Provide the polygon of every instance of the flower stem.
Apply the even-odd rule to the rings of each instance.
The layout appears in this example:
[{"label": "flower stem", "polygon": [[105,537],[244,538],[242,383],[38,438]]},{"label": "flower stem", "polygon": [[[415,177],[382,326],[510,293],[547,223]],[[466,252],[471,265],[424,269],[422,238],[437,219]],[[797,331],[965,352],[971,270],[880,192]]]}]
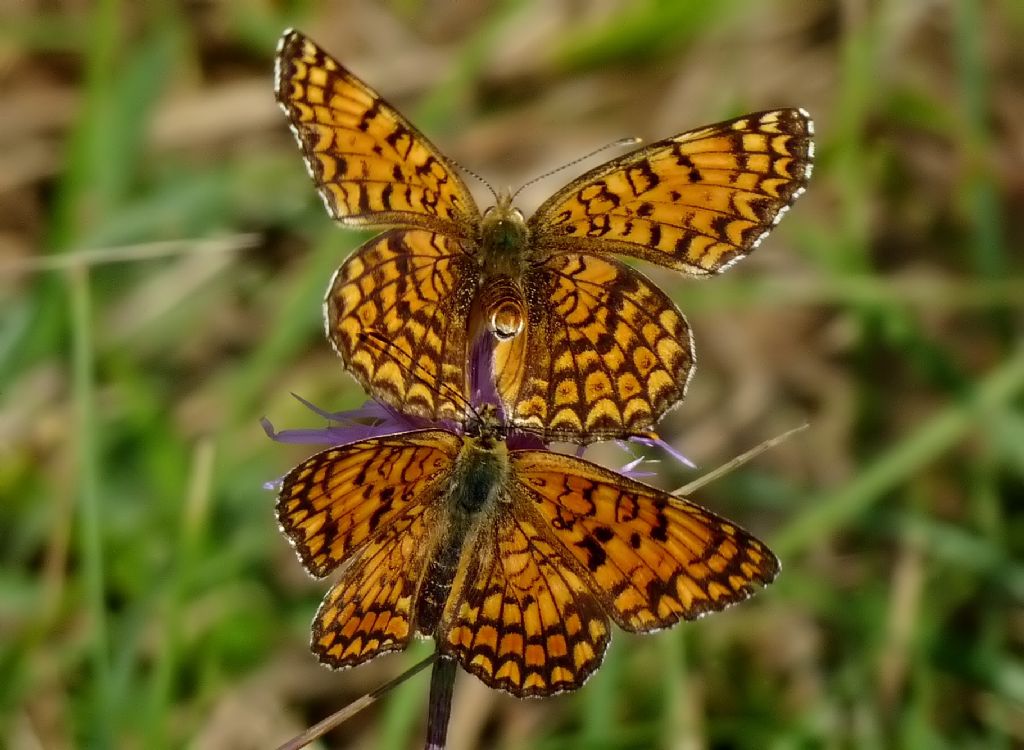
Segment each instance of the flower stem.
[{"label": "flower stem", "polygon": [[429,698],[427,732],[425,750],[445,750],[447,731],[451,712],[451,708],[456,672],[456,661],[451,657],[438,654],[432,668]]}]

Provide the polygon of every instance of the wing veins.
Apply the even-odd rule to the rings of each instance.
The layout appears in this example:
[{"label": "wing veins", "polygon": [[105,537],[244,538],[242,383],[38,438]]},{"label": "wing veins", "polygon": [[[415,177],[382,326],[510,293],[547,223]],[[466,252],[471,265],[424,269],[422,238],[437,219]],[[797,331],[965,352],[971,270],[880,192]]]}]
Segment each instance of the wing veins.
[{"label": "wing veins", "polygon": [[[510,578],[504,568],[503,561],[500,551],[500,540],[496,532],[492,538],[493,547],[493,556],[487,579],[484,586],[480,588],[481,594],[481,601],[477,619],[479,621],[484,613],[484,603],[488,597],[491,584],[495,579],[496,574],[500,570],[502,579],[504,583],[504,591],[508,591]],[[491,677],[494,678],[499,657],[498,653],[500,646],[500,638],[496,638],[496,642],[492,667]],[[470,653],[479,641],[480,629],[479,627],[474,630],[472,639],[469,646]],[[502,614],[504,608],[505,598],[504,592],[502,596]],[[497,625],[494,630],[498,631]],[[501,623],[500,619],[497,624]]]},{"label": "wing veins", "polygon": [[[384,284],[376,287],[376,292],[372,298],[379,299],[383,291],[393,286],[397,286],[401,281],[407,281],[407,278],[397,277]],[[391,305],[381,308],[381,317],[385,317],[387,313],[392,312],[405,297],[397,294],[395,300]],[[418,266],[414,266],[412,276],[414,280],[419,272],[427,268],[429,264],[423,264]],[[438,307],[440,303],[420,297],[418,298],[423,301],[425,306]],[[363,300],[370,298],[370,294],[360,298]],[[398,263],[393,257],[389,262]],[[404,325],[398,330],[405,330]],[[364,276],[360,275],[357,279]]]},{"label": "wing veins", "polygon": [[[581,295],[588,295],[593,302],[591,310],[595,307],[603,307],[600,296],[583,288],[586,285],[603,289],[598,283],[583,279],[578,280],[559,271],[551,271],[573,282]],[[645,308],[634,301],[630,300],[634,308],[642,313],[646,319],[657,326],[667,337],[671,338],[665,328],[654,315],[648,312]],[[627,317],[618,315],[617,320],[633,333],[648,349],[652,349],[641,334],[639,328],[633,325]],[[612,341],[617,349],[622,353],[627,362],[626,352],[612,336]],[[659,366],[664,370],[668,370],[661,362],[659,356]],[[568,335],[568,323],[563,320]],[[604,365],[603,359],[599,357],[598,362]],[[573,359],[575,364],[575,355]]]},{"label": "wing veins", "polygon": [[[357,275],[352,277],[347,283],[351,283],[370,275],[384,266],[389,263],[396,263],[396,257],[393,255],[379,261],[371,265],[364,263],[364,271]],[[436,261],[450,259],[454,259],[460,256],[454,255],[437,256],[421,254],[410,254],[403,256],[410,259],[426,259],[428,263],[436,264]],[[424,266],[416,266],[417,269]]]},{"label": "wing veins", "polygon": [[421,512],[426,512],[428,504],[425,499],[428,495],[432,498],[438,494],[438,485],[442,484],[450,472],[446,472],[446,475],[438,477],[432,481],[426,481],[425,486],[410,499],[405,509],[399,513],[386,524],[382,525],[368,534],[364,540],[351,548],[348,552],[349,562],[359,550],[364,549],[366,545],[374,541],[378,541],[400,520],[409,516],[410,512],[418,507],[422,506]]},{"label": "wing veins", "polygon": [[[436,320],[442,306],[440,302],[436,302],[431,304],[433,309],[428,322],[424,324],[424,335],[417,337],[413,351],[409,353],[410,365],[404,372],[404,379],[406,384],[405,391],[408,394],[416,383],[422,381],[413,368],[419,367],[418,363],[420,354],[424,351],[428,337],[426,333],[433,329]],[[439,360],[437,380],[443,378],[443,365]],[[442,343],[441,355],[445,350]]]},{"label": "wing veins", "polygon": [[[541,552],[532,542],[531,536],[525,532],[520,519],[512,518],[526,540],[532,556],[541,556],[552,572],[562,581],[569,598],[568,603],[559,603],[550,582],[543,572],[542,566],[533,558],[539,577],[547,591],[557,615],[553,628],[549,632],[549,627],[544,621],[542,608],[537,599],[538,617],[541,622],[542,649],[546,658],[541,670],[549,690],[553,689],[550,680],[552,672],[551,657],[548,652],[547,637],[551,634],[559,634],[564,638],[568,651],[567,656],[571,658],[573,639],[566,626],[567,607],[571,609],[573,603],[587,594],[574,588],[569,582],[562,571],[563,566],[572,569],[571,561],[566,558],[572,554],[564,547],[552,544],[550,538],[546,539],[552,548],[552,554],[558,559],[553,563],[552,557]],[[577,613],[581,624],[581,632],[586,634],[585,642],[596,646],[582,609]],[[574,659],[570,672],[571,682],[576,682],[580,676]],[[537,519],[535,514],[534,521],[540,520],[541,525],[535,526],[538,535],[543,535],[547,523],[542,519]],[[594,657],[600,665],[603,653],[594,648]],[[525,647],[528,641],[524,636],[524,668],[525,666]],[[601,590],[591,585],[590,592]],[[595,583],[582,578],[580,580],[591,584]]]},{"label": "wing veins", "polygon": [[[628,587],[640,594],[641,598],[645,598],[643,594],[632,581],[632,576],[615,561],[613,556],[607,555],[604,564],[612,564],[615,569],[618,570],[623,580],[627,583]],[[613,592],[604,588],[598,583],[595,574],[588,569],[592,579],[595,591],[600,591],[606,593],[612,598]],[[558,538],[565,555],[571,556],[574,561],[576,559],[568,545],[562,540]],[[578,514],[573,514],[577,517],[577,522],[580,522],[586,518]],[[588,536],[591,536],[590,532],[583,528],[583,533]],[[641,562],[646,564],[644,560],[637,555]],[[544,521],[545,525],[549,522]],[[588,481],[594,481],[588,478]],[[646,567],[650,568],[649,564]],[[651,569],[655,574],[657,573]]]},{"label": "wing veins", "polygon": [[[706,543],[702,543],[697,535],[692,533],[688,535],[697,540],[698,548],[694,548],[693,544],[686,539],[686,535],[681,534],[678,529],[669,532],[674,540],[681,545],[681,547],[691,554],[691,560],[686,564],[692,564],[692,562],[701,560],[707,553],[708,549],[713,547],[712,541],[717,537],[720,546],[722,539],[734,539],[730,535],[719,532],[716,537],[711,538]],[[675,512],[685,514],[690,520],[694,520],[694,514],[687,514],[685,510],[670,505]],[[701,524],[709,528],[714,529],[713,525],[700,518],[699,520]],[[679,525],[678,521],[671,526]]]},{"label": "wing veins", "polygon": [[[641,200],[637,199],[629,203],[649,203],[656,206],[681,207],[691,208],[719,215],[723,215],[747,221],[752,221],[734,212],[724,211],[703,205],[674,201],[652,200]],[[619,206],[606,212],[597,215],[604,215],[625,216],[632,219],[683,229],[687,229],[687,227],[660,220],[656,221],[648,217],[625,213]],[[733,188],[712,183],[712,187],[721,188],[736,193],[741,193],[752,196],[770,199],[786,205],[790,202],[779,196],[773,196],[767,193],[757,192],[745,189]],[[687,183],[688,187],[692,186],[700,187],[699,183]]]}]

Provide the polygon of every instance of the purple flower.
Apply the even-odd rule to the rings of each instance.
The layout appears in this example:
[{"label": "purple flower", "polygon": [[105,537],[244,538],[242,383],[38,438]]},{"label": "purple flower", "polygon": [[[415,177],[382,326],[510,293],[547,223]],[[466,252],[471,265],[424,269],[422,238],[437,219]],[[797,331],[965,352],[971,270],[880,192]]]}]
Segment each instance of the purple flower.
[{"label": "purple flower", "polygon": [[379,437],[431,426],[429,421],[399,412],[388,406],[372,400],[366,402],[357,409],[338,412],[327,412],[301,397],[293,393],[294,397],[312,411],[328,421],[328,426],[317,428],[276,430],[271,422],[265,417],[260,420],[267,435],[273,440],[284,443],[326,445],[342,445],[374,437]]},{"label": "purple flower", "polygon": [[644,462],[653,463],[644,456],[640,456],[629,462],[617,471],[624,476],[637,480],[650,477],[656,476],[656,472],[652,471],[641,470],[639,467]]},{"label": "purple flower", "polygon": [[691,469],[696,469],[697,467],[691,460],[675,449],[667,442],[662,439],[654,432],[650,432],[645,435],[639,436],[632,436],[627,440],[646,446],[653,447],[657,447],[663,450],[680,463]]},{"label": "purple flower", "polygon": [[[319,428],[277,430],[267,418],[262,418],[261,423],[267,435],[275,441],[285,443],[338,446],[349,444],[367,439],[392,435],[419,429],[438,428],[461,434],[464,428],[462,423],[451,420],[434,421],[402,413],[392,407],[371,399],[357,409],[337,412],[326,411],[297,395],[291,394],[310,410],[327,421],[327,425]],[[471,346],[469,379],[472,402],[465,405],[468,413],[490,405],[495,409],[500,424],[505,420],[505,412],[495,386],[493,365],[494,353],[494,338],[485,331]],[[543,450],[549,448],[538,435],[510,427],[505,440],[511,450]],[[696,469],[692,462],[652,432],[642,436],[631,436],[628,440],[642,445],[659,447],[685,466]],[[625,475],[636,479],[654,476],[655,472],[640,468],[646,463],[655,461],[642,456],[629,461],[620,471]],[[585,446],[578,446],[575,456],[583,458]],[[616,444],[628,451],[627,441],[617,440]],[[267,483],[268,490],[276,488],[277,483]]]},{"label": "purple flower", "polygon": [[485,331],[476,338],[471,348],[470,357],[470,385],[471,401],[474,406],[489,404],[496,406],[498,419],[503,423],[506,417],[503,405],[496,389],[494,373],[494,337]]}]

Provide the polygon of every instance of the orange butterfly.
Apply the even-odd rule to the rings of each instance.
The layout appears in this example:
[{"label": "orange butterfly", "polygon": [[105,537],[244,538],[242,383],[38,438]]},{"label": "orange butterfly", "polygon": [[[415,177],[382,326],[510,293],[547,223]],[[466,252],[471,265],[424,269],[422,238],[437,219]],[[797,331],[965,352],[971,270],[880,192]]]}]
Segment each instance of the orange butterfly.
[{"label": "orange butterfly", "polygon": [[324,302],[327,334],[346,367],[373,396],[405,412],[430,419],[463,419],[458,401],[423,386],[363,345],[361,333],[379,328],[439,381],[467,397],[466,357],[478,331],[488,330],[496,337],[495,366],[499,394],[509,423],[545,437],[582,442],[648,431],[663,413],[683,397],[695,363],[689,325],[671,300],[642,274],[613,257],[622,254],[699,276],[722,271],[754,249],[804,189],[811,173],[813,124],[804,110],[780,109],[757,113],[690,131],[630,152],[584,174],[554,194],[527,220],[504,191],[482,215],[452,162],[379,95],[301,33],[288,30],[281,39],[276,60],[276,96],[291,122],[311,175],[331,216],[344,226],[390,228],[358,249],[337,271]]},{"label": "orange butterfly", "polygon": [[306,569],[317,578],[339,571],[338,579],[324,600],[314,622],[311,648],[322,662],[336,668],[353,666],[386,652],[406,649],[415,633],[434,638],[440,655],[451,657],[490,686],[521,696],[543,696],[578,688],[600,664],[610,639],[609,618],[626,631],[648,632],[727,607],[752,595],[755,584],[771,583],[780,568],[777,559],[765,545],[734,524],[694,504],[576,457],[539,450],[511,448],[490,406],[469,420],[461,434],[441,429],[422,429],[331,448],[309,458],[285,476],[277,504],[277,518]]}]

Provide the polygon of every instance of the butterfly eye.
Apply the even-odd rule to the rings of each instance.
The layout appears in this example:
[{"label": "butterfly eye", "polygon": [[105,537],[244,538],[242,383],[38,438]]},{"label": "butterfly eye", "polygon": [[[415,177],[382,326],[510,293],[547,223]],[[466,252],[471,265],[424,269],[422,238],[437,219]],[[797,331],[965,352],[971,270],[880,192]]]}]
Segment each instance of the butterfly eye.
[{"label": "butterfly eye", "polygon": [[513,214],[515,218],[521,221],[525,221],[525,216],[521,210],[517,208],[513,208]]}]

